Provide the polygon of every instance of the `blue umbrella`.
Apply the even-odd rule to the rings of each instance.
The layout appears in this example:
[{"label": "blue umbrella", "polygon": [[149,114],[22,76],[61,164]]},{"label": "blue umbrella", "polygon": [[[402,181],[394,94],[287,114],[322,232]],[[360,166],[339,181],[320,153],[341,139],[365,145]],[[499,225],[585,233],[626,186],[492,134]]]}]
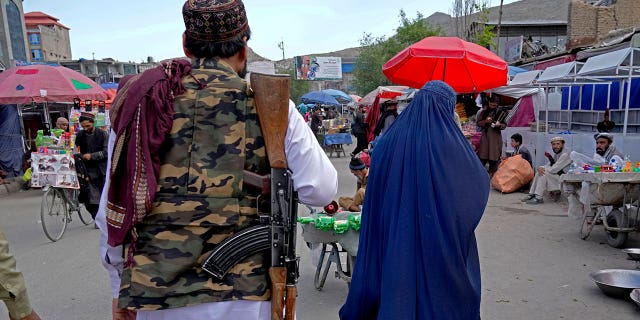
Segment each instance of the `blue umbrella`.
[{"label": "blue umbrella", "polygon": [[511,76],[515,76],[516,74],[529,71],[529,70],[523,68],[512,66],[508,66],[508,75]]},{"label": "blue umbrella", "polygon": [[112,89],[110,88],[117,89],[118,87],[118,83],[112,82],[108,82],[104,83],[101,83],[100,85],[103,89],[107,90],[108,89]]},{"label": "blue umbrella", "polygon": [[326,93],[319,91],[314,91],[306,94],[301,97],[301,101],[304,103],[312,103],[328,105],[340,105],[340,103],[332,96]]},{"label": "blue umbrella", "polygon": [[332,96],[338,100],[338,101],[346,104],[352,102],[352,98],[347,94],[339,90],[333,89],[326,89],[321,91]]}]

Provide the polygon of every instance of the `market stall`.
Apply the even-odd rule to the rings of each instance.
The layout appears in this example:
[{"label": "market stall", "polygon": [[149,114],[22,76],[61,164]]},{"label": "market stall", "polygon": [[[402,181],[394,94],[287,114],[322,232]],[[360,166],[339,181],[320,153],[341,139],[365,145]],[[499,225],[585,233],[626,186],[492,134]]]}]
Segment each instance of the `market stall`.
[{"label": "market stall", "polygon": [[[320,255],[316,265],[316,271],[314,279],[314,284],[317,290],[321,290],[328,274],[331,265],[335,264],[337,277],[349,283],[351,279],[351,272],[355,263],[359,242],[359,235],[361,214],[356,212],[339,212],[332,216],[329,216],[324,213],[314,214],[308,217],[300,217],[298,220],[302,228],[302,236],[306,242],[311,243],[312,246],[319,245]],[[343,269],[343,257],[346,258],[346,269]],[[324,261],[327,253],[329,254],[328,258]]]},{"label": "market stall", "polygon": [[[586,239],[595,225],[601,221],[607,233],[607,241],[609,245],[618,248],[623,246],[630,232],[638,231],[640,226],[638,221],[640,194],[640,161],[633,164],[628,160],[620,170],[625,172],[608,172],[614,169],[609,165],[597,166],[585,172],[579,171],[562,175],[560,179],[564,186],[564,191],[569,191],[570,196],[577,196],[584,207],[584,214],[581,225],[580,233],[581,239]],[[605,210],[606,206],[611,206],[612,210]],[[602,172],[603,167],[607,172]]]},{"label": "market stall", "polygon": [[336,119],[324,120],[322,130],[317,134],[321,135],[318,139],[323,147],[329,154],[330,158],[335,153],[337,157],[346,156],[346,153],[344,149],[344,144],[353,144],[352,137],[350,130],[350,123],[347,119],[337,118]]}]

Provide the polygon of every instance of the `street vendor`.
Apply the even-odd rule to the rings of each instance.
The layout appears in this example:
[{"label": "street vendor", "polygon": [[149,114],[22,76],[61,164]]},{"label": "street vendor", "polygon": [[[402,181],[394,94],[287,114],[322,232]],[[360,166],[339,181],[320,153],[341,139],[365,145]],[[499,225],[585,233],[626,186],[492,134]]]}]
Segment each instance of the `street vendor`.
[{"label": "street vendor", "polygon": [[554,155],[552,155],[545,151],[545,157],[547,157],[548,161],[546,165],[538,167],[537,172],[531,186],[530,193],[521,201],[529,204],[538,204],[543,203],[543,196],[547,192],[551,192],[554,196],[558,196],[560,193],[560,176],[568,171],[568,169],[572,162],[568,150],[565,150],[565,142],[564,138],[558,136],[551,139],[551,144]]},{"label": "street vendor", "polygon": [[69,131],[69,120],[64,117],[58,117],[56,121],[56,125],[55,129],[59,129],[64,131],[67,132]]},{"label": "street vendor", "polygon": [[86,167],[89,178],[88,186],[85,191],[81,189],[80,200],[83,203],[94,219],[97,212],[105,179],[107,163],[107,150],[108,136],[106,132],[95,128],[93,114],[83,112],[79,119],[82,130],[76,135],[75,145],[78,146],[85,167]]},{"label": "street vendor", "polygon": [[353,197],[340,197],[338,202],[341,208],[349,211],[356,212],[361,212],[361,207],[364,201],[365,192],[369,173],[369,170],[361,159],[357,158],[352,158],[349,164],[350,169],[352,174],[357,178],[356,192]]},{"label": "street vendor", "polygon": [[[613,141],[614,139],[613,134],[602,132],[595,135],[594,137],[596,141],[596,152],[594,155],[594,161],[605,164],[610,164],[611,160],[614,159],[619,162],[617,163],[622,166],[623,155],[617,148]],[[619,158],[614,158],[617,156]]]},{"label": "street vendor", "polygon": [[[623,165],[622,153],[618,150],[613,141],[614,139],[613,134],[602,132],[594,135],[596,143],[595,148],[595,153],[593,156],[593,163],[600,164],[611,164],[612,159],[620,165]],[[584,206],[579,196],[581,193],[582,187],[578,184],[564,184],[563,190],[567,196],[568,200],[568,215],[575,218],[581,218]],[[581,165],[580,160],[576,161],[577,158],[588,159],[588,157],[579,153],[574,160],[579,165]]]},{"label": "street vendor", "polygon": [[313,113],[311,118],[310,127],[311,125],[311,130],[316,136],[316,137],[322,126],[324,118],[322,115],[322,111],[320,107],[316,106],[315,108],[314,106]]}]

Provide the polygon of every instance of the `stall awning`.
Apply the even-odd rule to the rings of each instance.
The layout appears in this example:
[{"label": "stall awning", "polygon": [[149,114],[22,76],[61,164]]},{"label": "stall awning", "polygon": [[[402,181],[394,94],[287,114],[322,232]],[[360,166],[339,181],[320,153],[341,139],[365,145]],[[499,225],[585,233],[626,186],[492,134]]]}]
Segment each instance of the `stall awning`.
[{"label": "stall awning", "polygon": [[550,82],[567,80],[568,77],[575,76],[582,67],[582,63],[574,61],[566,63],[549,67],[543,71],[543,73],[539,76],[538,81],[540,83],[546,83]]},{"label": "stall awning", "polygon": [[583,67],[577,74],[581,76],[601,76],[605,77],[610,76],[629,76],[629,68],[635,69],[634,72],[640,72],[640,70],[636,69],[640,67],[640,50],[636,48],[625,48],[623,49],[607,53],[597,56],[590,57],[586,62]]},{"label": "stall awning", "polygon": [[532,71],[529,71],[516,74],[513,79],[509,82],[509,86],[524,85],[529,85],[533,83],[533,81],[543,72],[540,70],[536,70]]}]

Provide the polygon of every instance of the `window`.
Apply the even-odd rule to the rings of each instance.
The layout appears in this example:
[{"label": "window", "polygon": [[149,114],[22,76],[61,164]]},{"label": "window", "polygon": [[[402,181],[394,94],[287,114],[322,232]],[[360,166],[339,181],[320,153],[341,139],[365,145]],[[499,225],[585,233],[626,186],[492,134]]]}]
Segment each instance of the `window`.
[{"label": "window", "polygon": [[34,33],[33,34],[29,34],[29,40],[30,44],[35,45],[39,45],[40,43],[40,34]]},{"label": "window", "polygon": [[9,28],[9,32],[11,41],[13,58],[18,60],[27,61],[27,54],[25,46],[24,32],[22,26],[23,24],[22,19],[22,15],[18,7],[13,0],[7,1],[5,6],[7,18],[7,23]]},{"label": "window", "polygon": [[33,49],[35,50],[31,50],[31,55],[32,61],[42,61],[42,51],[39,49]]}]

